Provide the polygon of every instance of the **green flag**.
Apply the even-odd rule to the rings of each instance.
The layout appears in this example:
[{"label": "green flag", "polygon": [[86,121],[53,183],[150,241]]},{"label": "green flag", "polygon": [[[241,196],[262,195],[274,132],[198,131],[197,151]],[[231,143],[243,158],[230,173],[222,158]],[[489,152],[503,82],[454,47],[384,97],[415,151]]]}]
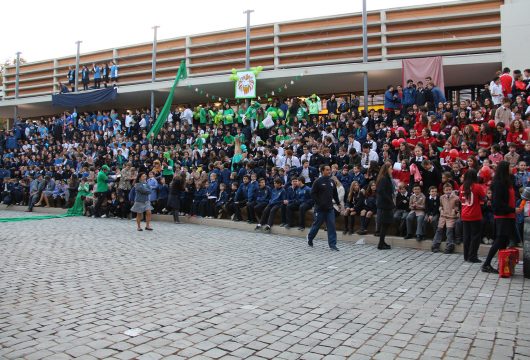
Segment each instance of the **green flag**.
[{"label": "green flag", "polygon": [[163,126],[167,120],[171,108],[174,92],[175,89],[180,79],[185,79],[187,76],[185,62],[185,60],[181,60],[181,63],[177,73],[176,77],[164,106],[160,112],[156,121],[149,132],[147,137],[149,141],[152,141],[158,134],[160,130]]}]

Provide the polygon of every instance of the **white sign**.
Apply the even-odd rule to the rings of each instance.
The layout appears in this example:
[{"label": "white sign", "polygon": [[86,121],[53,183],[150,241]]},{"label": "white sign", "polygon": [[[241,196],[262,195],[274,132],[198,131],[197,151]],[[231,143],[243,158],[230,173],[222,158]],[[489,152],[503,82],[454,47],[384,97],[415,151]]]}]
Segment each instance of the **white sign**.
[{"label": "white sign", "polygon": [[238,80],[235,83],[235,98],[237,99],[256,98],[256,91],[257,81],[254,72],[250,71],[242,71],[237,73]]}]

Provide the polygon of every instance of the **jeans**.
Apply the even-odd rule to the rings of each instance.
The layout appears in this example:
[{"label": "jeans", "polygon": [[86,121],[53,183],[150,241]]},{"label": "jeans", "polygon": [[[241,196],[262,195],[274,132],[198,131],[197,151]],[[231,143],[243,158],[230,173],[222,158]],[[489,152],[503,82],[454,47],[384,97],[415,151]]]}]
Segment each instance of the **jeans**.
[{"label": "jeans", "polygon": [[336,233],[335,220],[335,212],[333,208],[328,210],[323,211],[315,209],[314,220],[308,235],[308,240],[313,240],[318,232],[321,225],[326,222],[328,238],[328,243],[330,248],[336,247],[337,237]]},{"label": "jeans", "polygon": [[413,211],[411,211],[408,215],[406,220],[407,226],[407,233],[408,235],[412,235],[414,234],[413,230],[414,220],[416,220],[416,233],[415,231],[416,236],[423,236],[423,227],[424,219],[425,215],[418,215]]},{"label": "jeans", "polygon": [[464,261],[470,261],[478,259],[478,250],[480,245],[481,235],[481,220],[476,221],[462,221],[463,225],[463,233],[464,255]]},{"label": "jeans", "polygon": [[301,204],[299,208],[299,226],[303,228],[305,228],[305,213],[313,207],[313,202],[305,202]]},{"label": "jeans", "polygon": [[[433,247],[439,247],[440,243],[441,243],[444,231],[444,227],[439,227],[437,229],[432,243]],[[445,226],[446,238],[448,247],[450,245],[454,247],[454,228]]]}]

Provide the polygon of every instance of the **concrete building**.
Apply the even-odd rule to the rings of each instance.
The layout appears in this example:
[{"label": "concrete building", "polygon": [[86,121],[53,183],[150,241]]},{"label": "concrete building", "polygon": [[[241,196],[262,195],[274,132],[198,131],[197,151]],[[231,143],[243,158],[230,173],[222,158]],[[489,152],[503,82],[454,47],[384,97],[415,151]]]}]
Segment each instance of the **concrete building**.
[{"label": "concrete building", "polygon": [[[503,66],[522,70],[526,67],[530,53],[523,41],[530,32],[530,23],[526,17],[530,12],[530,0],[468,0],[421,6],[368,11],[368,64],[362,64],[362,25],[360,13],[332,16],[253,26],[251,30],[251,66],[264,66],[258,80],[258,93],[266,93],[288,84],[280,96],[339,93],[362,93],[362,73],[368,71],[370,93],[381,93],[388,84],[399,84],[402,80],[402,59],[443,55],[446,91],[450,99],[458,98],[461,91],[472,97]],[[81,54],[80,65],[113,60],[119,65],[119,95],[113,107],[124,109],[148,105],[151,91],[155,91],[157,104],[164,103],[181,59],[185,59],[189,77],[180,83],[175,93],[175,103],[204,103],[212,100],[194,89],[199,88],[223,98],[233,98],[233,83],[228,79],[231,68],[243,69],[245,61],[245,28],[229,30],[157,41],[156,60],[156,82],[151,82],[152,43],[145,43]],[[51,107],[51,93],[58,93],[58,81],[67,82],[68,65],[75,66],[75,54],[64,57],[23,64],[20,68],[18,98],[15,98],[16,75],[14,66],[7,67],[3,87],[4,95],[0,103],[0,116],[13,117],[15,106],[23,117],[52,114],[67,110]],[[300,78],[291,85],[290,80],[296,77]]]}]

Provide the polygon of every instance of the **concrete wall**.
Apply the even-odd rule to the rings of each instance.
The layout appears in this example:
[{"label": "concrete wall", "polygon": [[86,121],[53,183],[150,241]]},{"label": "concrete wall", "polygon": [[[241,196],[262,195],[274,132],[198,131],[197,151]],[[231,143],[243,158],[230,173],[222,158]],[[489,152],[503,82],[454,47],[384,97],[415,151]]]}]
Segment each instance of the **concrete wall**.
[{"label": "concrete wall", "polygon": [[530,0],[505,0],[505,4],[501,6],[501,46],[503,67],[508,67],[512,70],[518,69],[523,70],[530,67],[530,51],[527,40],[530,33],[530,21],[528,16],[530,15]]}]

